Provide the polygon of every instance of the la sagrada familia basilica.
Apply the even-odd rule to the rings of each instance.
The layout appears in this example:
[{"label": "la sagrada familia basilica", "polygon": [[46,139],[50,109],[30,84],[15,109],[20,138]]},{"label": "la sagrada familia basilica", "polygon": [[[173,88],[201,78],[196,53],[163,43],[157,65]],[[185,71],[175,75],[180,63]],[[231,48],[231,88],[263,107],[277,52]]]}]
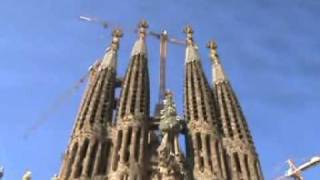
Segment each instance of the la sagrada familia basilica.
[{"label": "la sagrada familia basilica", "polygon": [[[150,85],[148,67],[148,57],[146,41],[148,25],[146,21],[140,21],[138,32],[138,37],[132,49],[129,65],[123,79],[118,77],[117,70],[117,57],[122,32],[117,29],[113,31],[112,41],[103,58],[100,62],[94,64],[90,71],[88,83],[76,120],[69,144],[66,150],[60,172],[56,179],[63,180],[213,180],[263,180],[260,164],[248,126],[238,100],[229,80],[224,71],[217,52],[217,44],[212,41],[208,43],[208,47],[212,63],[213,81],[211,86],[204,73],[196,42],[194,41],[192,28],[188,25],[184,30],[186,37],[186,41],[184,89],[184,117],[178,117],[173,95],[169,90],[165,92],[157,113],[153,116],[150,115]],[[181,143],[178,136],[185,136],[185,142]],[[121,92],[117,98],[115,91],[118,87]]]}]

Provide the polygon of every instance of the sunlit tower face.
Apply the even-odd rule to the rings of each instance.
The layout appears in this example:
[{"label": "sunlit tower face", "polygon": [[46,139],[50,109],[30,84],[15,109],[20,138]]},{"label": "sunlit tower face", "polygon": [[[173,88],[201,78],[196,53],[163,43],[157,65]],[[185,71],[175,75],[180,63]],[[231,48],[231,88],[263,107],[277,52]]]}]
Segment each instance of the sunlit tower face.
[{"label": "sunlit tower face", "polygon": [[[138,36],[132,48],[128,66],[124,78],[119,78],[117,72],[117,58],[122,32],[118,30],[113,31],[111,43],[101,61],[93,65],[90,70],[88,86],[83,98],[68,148],[65,154],[64,161],[58,178],[62,180],[68,180],[94,178],[105,178],[125,180],[129,179],[140,180],[182,180],[187,179],[240,180],[263,180],[257,155],[254,148],[250,133],[236,97],[225,74],[216,50],[217,46],[212,42],[208,44],[215,74],[213,89],[205,75],[202,65],[198,46],[193,36],[194,32],[191,26],[187,26],[184,30],[187,38],[183,41],[173,38],[165,30],[161,33],[150,31],[147,21],[141,21],[136,31]],[[166,92],[166,67],[168,43],[182,45],[186,48],[184,65],[185,69],[184,96],[184,119],[179,118],[172,92]],[[160,57],[159,94],[156,115],[152,116],[150,112],[150,88],[156,82],[149,82],[148,51],[146,39],[149,35],[160,40]],[[81,17],[82,21],[99,22],[105,27],[106,23],[93,18]],[[178,137],[182,134],[186,136],[186,143],[182,148]],[[120,96],[115,93],[116,87],[120,89]],[[182,153],[181,149],[187,149],[186,155]]]}]

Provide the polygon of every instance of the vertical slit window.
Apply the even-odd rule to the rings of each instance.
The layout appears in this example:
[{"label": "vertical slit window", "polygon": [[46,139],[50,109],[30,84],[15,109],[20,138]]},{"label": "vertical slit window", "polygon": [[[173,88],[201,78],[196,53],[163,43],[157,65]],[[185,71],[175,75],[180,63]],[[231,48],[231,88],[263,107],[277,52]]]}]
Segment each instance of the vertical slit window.
[{"label": "vertical slit window", "polygon": [[227,179],[229,180],[231,175],[231,165],[230,158],[225,149],[223,149],[223,157],[226,173],[226,179]]},{"label": "vertical slit window", "polygon": [[92,107],[92,114],[90,114],[90,124],[92,125],[94,123],[98,107],[99,103],[100,103],[101,99],[100,100],[101,92],[102,92],[105,85],[105,82],[106,78],[104,78],[104,76],[106,72],[107,71],[103,71],[101,75],[102,77],[101,82],[98,82],[99,86],[100,85],[97,90],[98,91],[94,93],[96,93],[95,96]]},{"label": "vertical slit window", "polygon": [[241,168],[239,156],[237,153],[233,153],[233,156],[235,163],[236,168],[239,173],[243,172],[241,170]]},{"label": "vertical slit window", "polygon": [[136,143],[135,147],[136,147],[135,151],[135,155],[133,156],[135,156],[135,160],[138,161],[139,157],[140,142],[141,130],[141,128],[138,128],[137,135],[136,136],[136,140],[135,145]]},{"label": "vertical slit window", "polygon": [[112,166],[114,171],[117,169],[119,158],[119,152],[122,140],[122,132],[121,129],[118,133],[117,138],[117,140],[114,153],[114,157]]},{"label": "vertical slit window", "polygon": [[204,159],[202,155],[201,155],[203,151],[202,148],[201,138],[200,133],[196,133],[196,141],[198,142],[196,142],[198,150],[199,150],[199,154],[197,155],[199,155],[200,163],[200,169],[203,170],[204,163]]},{"label": "vertical slit window", "polygon": [[108,161],[108,159],[110,151],[110,144],[107,140],[107,142],[103,142],[101,146],[100,157],[98,168],[98,174],[101,175],[105,175],[106,173]]},{"label": "vertical slit window", "polygon": [[86,103],[84,108],[83,110],[83,114],[81,114],[81,115],[80,119],[81,118],[80,122],[79,129],[82,129],[83,125],[87,115],[90,105],[91,104],[95,89],[98,83],[98,81],[100,77],[99,75],[97,78],[93,80],[93,84],[91,90],[90,88],[90,93],[88,98],[85,103]]},{"label": "vertical slit window", "polygon": [[121,119],[125,114],[126,104],[127,102],[130,86],[131,81],[130,81],[132,74],[132,66],[133,62],[131,62],[131,64],[129,66],[128,70],[127,70],[124,83],[121,94],[121,99],[120,108],[119,108],[121,112],[120,114],[119,112]]},{"label": "vertical slit window", "polygon": [[219,142],[217,139],[215,143],[216,154],[218,162],[219,169],[222,170],[221,163],[221,158],[220,149]]},{"label": "vertical slit window", "polygon": [[74,178],[79,178],[82,172],[83,168],[83,161],[86,156],[87,151],[89,142],[88,138],[87,140],[86,138],[82,146],[79,156],[79,162],[77,162],[76,166],[75,175],[74,173]]},{"label": "vertical slit window", "polygon": [[208,163],[212,171],[212,161],[211,156],[212,158],[211,154],[212,156],[211,151],[210,136],[211,135],[206,135],[205,138],[206,144],[206,148],[208,156]]},{"label": "vertical slit window", "polygon": [[66,178],[70,178],[68,177],[70,176],[73,164],[78,150],[78,143],[77,143],[73,146],[70,159],[68,163],[67,164],[66,174]]},{"label": "vertical slit window", "polygon": [[246,168],[245,166],[247,174],[248,175],[248,179],[250,180],[251,174],[250,172],[249,165],[248,155],[245,155],[245,164]]},{"label": "vertical slit window", "polygon": [[127,140],[128,138],[127,145],[127,149],[125,151],[125,157],[124,158],[126,162],[128,162],[130,157],[130,151],[131,141],[132,131],[132,127],[129,127],[127,135]]},{"label": "vertical slit window", "polygon": [[222,102],[223,106],[222,108],[224,109],[225,119],[227,127],[226,126],[228,133],[229,131],[230,136],[233,137],[233,131],[231,126],[231,122],[228,111],[227,105],[224,98],[224,95],[225,91],[224,93],[222,86],[221,88],[220,86],[222,95],[221,99],[222,97]]},{"label": "vertical slit window", "polygon": [[92,147],[91,151],[90,156],[88,167],[86,174],[89,176],[87,177],[91,177],[92,175],[94,165],[96,156],[98,143],[96,141]]}]

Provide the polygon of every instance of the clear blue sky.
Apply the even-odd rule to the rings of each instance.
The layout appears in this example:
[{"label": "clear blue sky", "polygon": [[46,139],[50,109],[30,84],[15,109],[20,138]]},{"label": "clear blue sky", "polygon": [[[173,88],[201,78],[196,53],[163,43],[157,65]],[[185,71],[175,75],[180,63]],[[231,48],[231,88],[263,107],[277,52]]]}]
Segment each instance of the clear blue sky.
[{"label": "clear blue sky", "polygon": [[[269,180],[283,173],[285,168],[284,161],[288,158],[293,158],[301,162],[305,158],[320,153],[319,133],[320,93],[320,22],[320,0],[259,0],[254,1],[182,0],[139,1],[135,0],[122,1],[88,0],[67,1],[63,0],[22,1],[14,0],[2,0],[0,4],[0,100],[0,163],[6,167],[6,180],[19,180],[25,169],[32,169],[35,180],[46,180],[59,170],[62,154],[66,147],[83,90],[82,88],[65,102],[58,111],[50,114],[48,120],[41,125],[39,129],[33,131],[28,139],[23,138],[24,132],[46,112],[53,102],[80,78],[95,60],[103,55],[104,49],[110,41],[110,30],[106,31],[97,25],[80,22],[78,15],[88,15],[100,17],[132,30],[140,19],[145,18],[150,22],[150,29],[158,31],[165,28],[173,35],[179,38],[185,38],[182,29],[186,24],[192,24],[195,31],[195,38],[201,49],[201,53],[207,76],[211,82],[211,68],[205,43],[212,38],[217,40],[222,61],[233,86],[237,93],[249,123],[261,161],[265,177]],[[182,114],[182,104],[184,48],[171,44],[169,51],[168,87],[175,92],[179,113]],[[152,106],[156,100],[159,62],[157,41],[149,37],[149,63],[152,86]],[[128,63],[128,58],[136,35],[126,30],[120,49],[119,62],[119,74],[123,75]],[[304,177],[309,180],[317,180],[320,176],[320,166],[307,172]]]}]

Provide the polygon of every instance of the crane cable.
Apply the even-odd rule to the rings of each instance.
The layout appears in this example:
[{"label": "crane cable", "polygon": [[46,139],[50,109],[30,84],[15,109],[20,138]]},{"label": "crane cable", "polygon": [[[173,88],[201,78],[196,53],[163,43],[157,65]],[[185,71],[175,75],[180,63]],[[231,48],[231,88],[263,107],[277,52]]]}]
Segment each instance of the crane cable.
[{"label": "crane cable", "polygon": [[41,114],[39,119],[33,123],[32,124],[29,128],[25,131],[24,136],[25,139],[29,138],[29,137],[32,133],[32,132],[36,130],[48,120],[52,114],[58,110],[70,97],[72,97],[86,80],[88,78],[89,74],[90,71],[89,71],[81,77],[75,84],[68,89],[61,95],[50,105],[48,109]]}]

